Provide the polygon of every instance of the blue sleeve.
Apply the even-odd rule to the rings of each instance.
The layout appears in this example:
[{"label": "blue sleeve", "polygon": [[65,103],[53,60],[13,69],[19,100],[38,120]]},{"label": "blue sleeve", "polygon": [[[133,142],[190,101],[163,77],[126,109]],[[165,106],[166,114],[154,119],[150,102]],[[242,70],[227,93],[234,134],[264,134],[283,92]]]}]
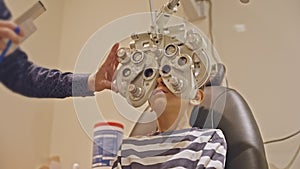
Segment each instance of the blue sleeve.
[{"label": "blue sleeve", "polygon": [[4,1],[5,0],[0,0],[0,19],[5,20],[7,20],[11,18],[11,13],[9,9],[7,7]]},{"label": "blue sleeve", "polygon": [[58,70],[54,69],[49,69],[38,66],[29,61],[28,60],[26,53],[19,49],[17,50],[5,58],[0,65],[0,81],[7,87],[11,90],[15,92],[29,97],[46,98],[63,98],[71,96],[90,96],[94,95],[93,91],[89,91],[87,84],[89,74],[74,74],[70,72],[62,72]]}]

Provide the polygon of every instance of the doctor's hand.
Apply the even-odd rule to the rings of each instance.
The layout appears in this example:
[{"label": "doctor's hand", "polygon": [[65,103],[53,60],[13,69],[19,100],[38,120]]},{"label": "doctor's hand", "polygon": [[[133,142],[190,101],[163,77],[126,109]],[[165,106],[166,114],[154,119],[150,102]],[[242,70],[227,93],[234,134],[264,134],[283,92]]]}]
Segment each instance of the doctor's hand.
[{"label": "doctor's hand", "polygon": [[14,23],[9,21],[1,20],[0,21],[0,49],[1,51],[5,49],[6,45],[6,41],[4,40],[8,39],[12,40],[13,43],[18,44],[19,44],[22,37],[23,35],[24,37],[24,33],[21,30],[20,34],[17,34],[15,31],[15,30],[17,27],[18,26]]},{"label": "doctor's hand", "polygon": [[112,82],[114,73],[119,63],[117,59],[117,52],[119,47],[119,43],[117,43],[113,45],[113,46],[105,61],[98,70],[97,72],[89,76],[88,83],[89,90],[94,91],[101,91],[105,89],[110,89],[114,91],[117,91],[116,87],[113,86]]}]

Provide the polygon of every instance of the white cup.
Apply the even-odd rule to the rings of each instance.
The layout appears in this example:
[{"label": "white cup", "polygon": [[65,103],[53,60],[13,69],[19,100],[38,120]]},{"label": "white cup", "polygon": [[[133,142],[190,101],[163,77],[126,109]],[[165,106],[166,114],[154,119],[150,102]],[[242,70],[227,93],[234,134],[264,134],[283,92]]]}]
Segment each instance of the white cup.
[{"label": "white cup", "polygon": [[94,135],[93,152],[92,167],[93,169],[98,168],[104,169],[107,168],[111,168],[116,160],[118,155],[119,150],[120,151],[123,138],[123,132],[124,128],[123,124],[116,122],[99,122],[94,125]]}]

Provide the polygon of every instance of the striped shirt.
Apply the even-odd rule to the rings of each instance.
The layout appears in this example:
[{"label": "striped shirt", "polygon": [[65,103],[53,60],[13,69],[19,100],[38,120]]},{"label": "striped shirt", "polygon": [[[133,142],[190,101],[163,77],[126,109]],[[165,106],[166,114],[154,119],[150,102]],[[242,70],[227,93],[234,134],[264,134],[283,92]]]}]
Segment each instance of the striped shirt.
[{"label": "striped shirt", "polygon": [[207,129],[191,128],[189,129],[178,130],[174,131],[161,133],[155,135],[149,136],[136,137],[125,139],[123,141],[121,153],[113,168],[118,169],[120,168],[125,169],[195,169],[223,169],[225,164],[226,152],[226,143],[225,138],[221,130],[217,129]]}]

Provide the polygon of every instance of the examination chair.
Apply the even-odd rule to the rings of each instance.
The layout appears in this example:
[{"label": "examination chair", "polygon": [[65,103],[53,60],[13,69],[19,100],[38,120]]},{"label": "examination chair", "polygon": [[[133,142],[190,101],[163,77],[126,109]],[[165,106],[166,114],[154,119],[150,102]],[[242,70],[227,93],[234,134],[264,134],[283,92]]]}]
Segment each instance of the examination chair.
[{"label": "examination chair", "polygon": [[191,125],[196,127],[205,128],[218,128],[222,130],[225,136],[227,143],[226,169],[268,169],[268,166],[263,143],[261,135],[257,124],[249,106],[240,94],[236,90],[220,86],[208,86],[204,88],[205,97],[203,102],[199,107],[195,107],[191,115]]},{"label": "examination chair", "polygon": [[227,152],[225,169],[268,169],[268,165],[262,138],[258,126],[250,108],[244,98],[236,90],[222,86],[222,82],[224,82],[226,71],[225,65],[219,63],[216,65],[216,72],[210,78],[206,84],[204,90],[204,99],[200,106],[195,107],[191,115],[190,122],[192,126],[202,128],[218,128],[222,130],[225,136],[227,143]]}]

